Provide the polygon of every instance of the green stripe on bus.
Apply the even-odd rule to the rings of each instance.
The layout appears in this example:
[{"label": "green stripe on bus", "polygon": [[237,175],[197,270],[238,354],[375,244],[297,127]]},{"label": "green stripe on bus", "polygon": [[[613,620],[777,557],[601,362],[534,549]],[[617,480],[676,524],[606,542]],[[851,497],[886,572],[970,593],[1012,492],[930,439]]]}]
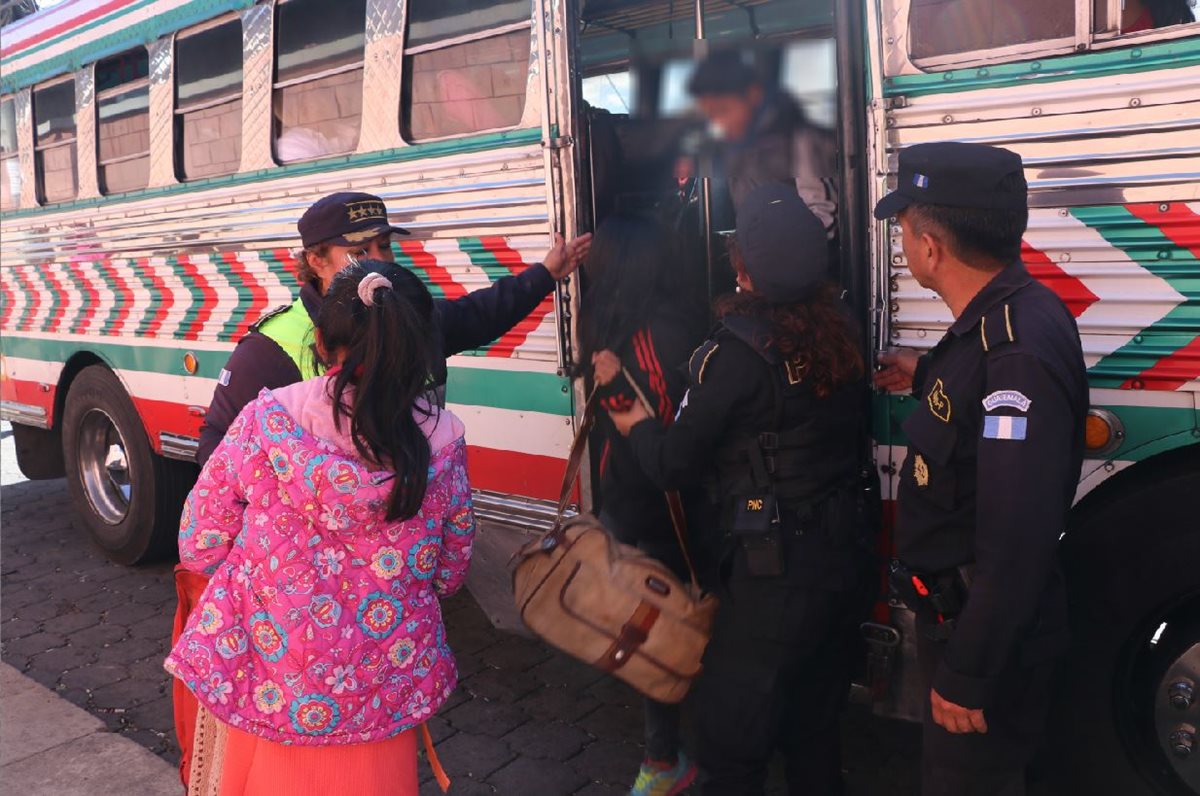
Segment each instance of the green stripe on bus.
[{"label": "green stripe on bus", "polygon": [[417,265],[415,259],[401,249],[397,242],[393,241],[392,250],[395,262],[414,273],[426,285],[434,299],[444,299],[446,295],[443,287],[432,280],[426,270]]},{"label": "green stripe on bus", "polygon": [[[111,292],[113,297],[113,306],[109,312],[102,327],[97,331],[102,334],[110,334],[117,323],[117,319],[121,316],[130,302],[124,291],[120,289],[115,277],[113,275],[118,267],[111,259],[104,259],[96,262],[95,268],[104,283]],[[129,282],[124,282],[127,290]]]},{"label": "green stripe on bus", "polygon": [[37,330],[44,332],[56,321],[61,319],[61,314],[63,302],[63,297],[56,285],[59,280],[55,274],[53,282],[51,278],[51,264],[47,263],[42,266],[40,277],[50,296],[50,308],[38,326],[36,317],[33,326],[37,326]]},{"label": "green stripe on bus", "polygon": [[573,405],[568,380],[552,373],[536,373],[453,367],[449,367],[447,386],[447,402],[519,411],[537,412],[568,417],[573,414]]},{"label": "green stripe on bus", "polygon": [[[235,270],[222,253],[209,254],[210,262],[232,287],[237,297],[237,304],[231,309],[218,337],[224,340],[232,339],[234,334],[249,308],[253,303],[254,297],[244,273]],[[237,258],[238,252],[226,252],[230,258]]]},{"label": "green stripe on bus", "polygon": [[142,284],[143,288],[152,299],[141,308],[142,315],[135,332],[135,336],[145,336],[156,315],[155,306],[160,302],[154,298],[160,294],[149,274],[150,269],[149,258],[130,258],[130,271],[135,274]]},{"label": "green stripe on bus", "polygon": [[[1120,447],[1104,458],[1112,460],[1140,461],[1162,450],[1156,443],[1168,438],[1177,438],[1177,442],[1166,449],[1188,443],[1188,437],[1193,442],[1200,442],[1200,411],[1189,408],[1168,408],[1119,405],[1096,405],[1113,413],[1124,425],[1125,437]],[[905,447],[910,442],[902,430],[902,424],[919,404],[914,398],[901,395],[876,395],[874,404],[875,438],[878,444]],[[1029,433],[1037,433],[1032,426]]]},{"label": "green stripe on bus", "polygon": [[69,329],[59,329],[64,332],[75,334],[80,333],[90,311],[93,303],[90,296],[78,271],[80,263],[68,262],[63,270],[79,296],[79,305],[74,319]]},{"label": "green stripe on bus", "polygon": [[1029,60],[1016,63],[991,65],[884,78],[884,96],[917,96],[960,92],[1118,75],[1149,71],[1191,67],[1200,64],[1200,36],[1160,43],[1103,50],[1079,55],[1074,54]]},{"label": "green stripe on bus", "polygon": [[17,219],[68,211],[106,207],[117,204],[212,189],[249,184],[260,184],[283,178],[341,172],[348,169],[430,158],[444,157],[533,144],[541,141],[541,128],[528,128],[443,141],[431,142],[358,155],[350,155],[211,178],[152,189],[148,189],[15,211],[5,214],[5,220]]},{"label": "green stripe on bus", "polygon": [[[183,365],[184,354],[190,351],[195,354],[198,366],[196,377],[217,379],[228,358],[228,352],[191,349],[182,340],[177,347],[149,346],[134,346],[118,343],[31,338],[6,333],[3,339],[3,350],[7,356],[52,362],[66,362],[75,354],[86,351],[101,357],[114,368],[125,371],[140,371],[181,377],[187,375]],[[573,405],[568,380],[555,374],[453,367],[448,372],[447,396],[449,401],[460,404],[518,411],[535,412],[570,417]]]},{"label": "green stripe on bus", "polygon": [[512,275],[511,271],[497,260],[494,254],[486,248],[479,237],[464,237],[457,241],[459,248],[467,254],[473,265],[483,269],[490,281],[495,282],[500,279]]}]

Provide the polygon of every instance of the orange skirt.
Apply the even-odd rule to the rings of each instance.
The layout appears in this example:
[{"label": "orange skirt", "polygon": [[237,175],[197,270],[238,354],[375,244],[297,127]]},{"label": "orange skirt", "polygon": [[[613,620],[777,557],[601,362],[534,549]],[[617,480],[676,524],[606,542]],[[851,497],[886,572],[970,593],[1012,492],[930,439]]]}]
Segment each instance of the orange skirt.
[{"label": "orange skirt", "polygon": [[227,726],[220,768],[220,796],[357,796],[418,796],[417,756],[417,732],[411,729],[385,741],[362,744],[320,746],[298,746],[279,744]]}]

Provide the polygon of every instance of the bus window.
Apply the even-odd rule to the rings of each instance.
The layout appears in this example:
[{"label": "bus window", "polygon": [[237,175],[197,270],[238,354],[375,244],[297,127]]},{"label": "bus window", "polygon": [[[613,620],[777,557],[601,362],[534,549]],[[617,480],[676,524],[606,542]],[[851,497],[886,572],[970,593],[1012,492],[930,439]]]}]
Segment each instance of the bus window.
[{"label": "bus window", "polygon": [[1094,8],[1093,15],[1095,32],[1118,32],[1122,34],[1131,34],[1178,25],[1196,22],[1196,14],[1189,0],[1123,0],[1115,10],[1114,18],[1110,18],[1110,4],[1108,0],[1094,0]]},{"label": "bus window", "polygon": [[834,39],[802,39],[786,45],[782,53],[781,74],[781,87],[801,104],[809,120],[819,126],[833,130],[837,121],[836,92],[836,44]]},{"label": "bus window", "polygon": [[582,80],[582,97],[591,107],[605,110],[615,114],[632,114],[634,105],[634,82],[629,71],[594,75],[586,77]]},{"label": "bus window", "polygon": [[910,55],[915,60],[1065,38],[1073,38],[1075,33],[1075,0],[1012,0],[1005,2],[990,0],[912,0],[909,22]]},{"label": "bus window", "polygon": [[33,112],[35,131],[35,161],[36,183],[40,200],[46,204],[74,199],[78,192],[75,108],[75,82],[72,76],[49,85],[33,89]]},{"label": "bus window", "polygon": [[524,110],[530,51],[530,24],[531,8],[529,0],[412,0],[409,4],[401,106],[402,130],[406,140],[414,142],[481,131],[508,128],[519,124]]},{"label": "bus window", "polygon": [[273,103],[276,135],[274,146],[276,159],[282,163],[307,160],[354,151],[357,145],[361,126],[363,70],[365,38],[366,0],[340,0],[336,4],[318,0],[287,0],[278,4],[276,21],[275,78]]},{"label": "bus window", "polygon": [[95,68],[95,81],[98,121],[97,130],[100,191],[106,195],[146,188],[149,176],[149,106],[148,53],[143,46],[98,62]]},{"label": "bus window", "polygon": [[15,100],[11,97],[0,100],[0,211],[14,210],[20,208],[21,188],[21,174],[18,153],[18,143],[16,125]]},{"label": "bus window", "polygon": [[177,38],[175,48],[175,89],[176,161],[181,179],[187,180],[233,173],[240,166],[242,114],[242,31],[240,18],[235,18],[193,33],[181,33]]},{"label": "bus window", "polygon": [[662,72],[660,93],[659,112],[661,116],[675,116],[689,112],[693,107],[693,101],[687,90],[687,82],[694,68],[694,62],[690,59],[679,59],[666,62]]}]

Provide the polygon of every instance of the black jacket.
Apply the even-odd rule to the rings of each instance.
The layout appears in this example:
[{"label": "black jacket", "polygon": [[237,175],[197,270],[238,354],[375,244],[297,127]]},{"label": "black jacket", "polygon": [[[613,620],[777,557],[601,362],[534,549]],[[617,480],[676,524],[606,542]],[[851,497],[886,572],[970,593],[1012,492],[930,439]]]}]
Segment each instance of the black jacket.
[{"label": "black jacket", "polygon": [[[628,440],[620,435],[606,412],[601,412],[597,420],[593,446],[599,453],[600,502],[603,512],[612,516],[622,528],[632,532],[640,543],[675,545],[663,491],[642,472]],[[673,422],[687,388],[686,364],[698,341],[687,318],[678,311],[666,311],[656,315],[645,328],[639,330],[616,352],[625,368],[650,404],[660,425],[665,428]],[[631,407],[638,396],[623,378],[598,391],[601,407],[606,410],[623,411]]]},{"label": "black jacket", "polygon": [[911,445],[900,474],[895,539],[897,556],[913,570],[934,573],[974,563],[974,575],[963,607],[932,684],[942,697],[967,708],[987,708],[1000,674],[1013,665],[1038,663],[1059,650],[1066,641],[1065,594],[1056,563],[1056,550],[1081,472],[1088,388],[1080,340],[1073,317],[1060,299],[1016,262],[1001,271],[968,305],[937,346],[921,360],[913,385],[917,408],[902,425]]},{"label": "black jacket", "polygon": [[[457,299],[435,301],[435,323],[441,334],[440,343],[443,353],[436,377],[441,385],[446,380],[444,358],[484,346],[504,334],[533,311],[554,287],[554,280],[543,265],[537,264],[517,275],[500,279],[490,286]],[[274,389],[300,381],[301,374],[293,361],[273,340],[258,332],[251,332],[240,341],[225,366],[201,429],[197,460],[202,467],[244,406],[251,402],[263,388]],[[314,323],[323,298],[314,284],[306,284],[301,291],[301,299]]]}]

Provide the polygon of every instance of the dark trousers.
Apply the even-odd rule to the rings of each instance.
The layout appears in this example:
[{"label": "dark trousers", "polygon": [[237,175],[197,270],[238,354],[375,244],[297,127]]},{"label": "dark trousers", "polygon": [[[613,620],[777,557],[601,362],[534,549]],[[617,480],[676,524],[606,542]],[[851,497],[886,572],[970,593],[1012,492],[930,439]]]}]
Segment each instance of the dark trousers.
[{"label": "dark trousers", "polygon": [[[669,515],[664,501],[662,515],[652,515],[638,523],[624,522],[610,513],[602,511],[600,518],[602,524],[622,543],[637,547],[648,555],[666,565],[677,577],[686,582],[688,578],[688,571],[680,549],[677,543],[664,538],[664,533],[672,533]],[[663,703],[647,698],[644,702],[645,756],[652,761],[675,763],[681,748],[680,715],[680,705]],[[654,524],[650,527],[638,527],[648,522]]]},{"label": "dark trousers", "polygon": [[776,578],[751,578],[745,569],[744,554],[735,552],[710,643],[704,658],[704,672],[697,687],[696,700],[700,740],[700,764],[706,775],[705,796],[758,796],[764,793],[769,763],[776,750],[784,756],[789,793],[816,796],[843,793],[840,750],[839,717],[847,698],[852,662],[860,650],[856,628],[865,611],[865,584],[841,589],[815,588],[789,560],[789,574]]},{"label": "dark trousers", "polygon": [[1049,705],[1053,660],[1030,666],[1015,666],[1001,675],[993,706],[984,710],[988,733],[952,734],[933,722],[928,692],[946,644],[925,637],[918,623],[918,655],[926,694],[923,721],[922,796],[1023,796],[1026,792],[1026,769],[1043,736]]}]

